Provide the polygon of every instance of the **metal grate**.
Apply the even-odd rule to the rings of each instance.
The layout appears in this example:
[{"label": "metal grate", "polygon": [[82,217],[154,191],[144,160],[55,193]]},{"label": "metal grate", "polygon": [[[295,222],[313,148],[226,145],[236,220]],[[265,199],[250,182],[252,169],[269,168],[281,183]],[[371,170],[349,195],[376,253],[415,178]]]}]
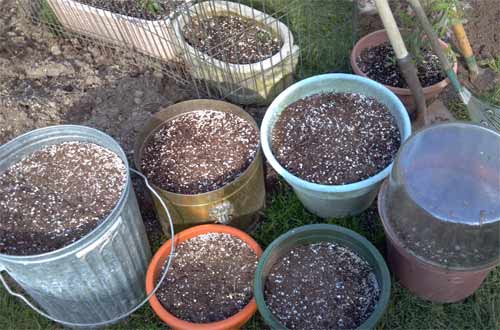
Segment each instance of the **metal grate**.
[{"label": "metal grate", "polygon": [[[238,104],[267,104],[278,94],[295,80],[322,73],[350,71],[348,57],[355,37],[356,11],[351,0],[246,0],[226,1],[212,0],[204,1],[182,0],[20,0],[21,5],[33,22],[44,26],[55,34],[86,39],[100,46],[137,52],[136,58],[149,64],[161,67],[165,74],[180,83],[190,85],[200,97],[224,98]],[[237,17],[248,24],[239,32],[229,36],[221,42],[201,50],[186,37],[186,31],[195,21],[199,26],[199,31],[208,31],[209,17],[228,16]],[[280,50],[248,63],[245,59],[246,54],[238,47],[240,39],[256,27],[262,31],[264,37],[276,38],[281,44]],[[254,50],[259,54],[266,54],[257,42]],[[169,11],[158,5],[167,5]]]}]

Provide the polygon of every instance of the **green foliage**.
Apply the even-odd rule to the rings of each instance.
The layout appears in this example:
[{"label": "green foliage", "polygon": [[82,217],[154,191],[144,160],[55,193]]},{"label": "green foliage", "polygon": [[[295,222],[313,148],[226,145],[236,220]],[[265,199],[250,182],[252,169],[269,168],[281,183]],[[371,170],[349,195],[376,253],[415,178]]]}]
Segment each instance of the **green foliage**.
[{"label": "green foliage", "polygon": [[57,35],[62,35],[62,26],[57,18],[57,17],[50,6],[47,2],[47,0],[42,0],[40,3],[39,14],[39,18],[41,23],[48,27],[49,31],[54,34]]},{"label": "green foliage", "polygon": [[138,0],[138,1],[140,5],[143,10],[150,14],[157,14],[161,11],[161,7],[157,0]]},{"label": "green foliage", "polygon": [[500,56],[497,56],[497,57],[490,59],[487,62],[488,67],[493,71],[498,74],[500,74]]},{"label": "green foliage", "polygon": [[[431,45],[429,40],[426,36],[425,32],[414,15],[408,11],[406,7],[399,5],[396,10],[397,15],[402,29],[402,34],[409,52],[412,56],[417,65],[423,61],[422,49],[431,49]],[[421,1],[427,15],[439,37],[442,38],[446,36],[451,26],[457,22],[462,20],[462,12],[459,10],[460,6],[460,0],[425,0]],[[456,60],[456,54],[450,47],[446,51],[450,60]]]}]

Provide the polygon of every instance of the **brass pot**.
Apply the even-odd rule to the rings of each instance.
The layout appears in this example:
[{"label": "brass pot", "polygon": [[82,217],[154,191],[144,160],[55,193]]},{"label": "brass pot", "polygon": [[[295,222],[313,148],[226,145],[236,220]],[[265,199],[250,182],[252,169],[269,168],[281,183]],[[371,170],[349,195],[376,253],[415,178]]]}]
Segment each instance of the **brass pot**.
[{"label": "brass pot", "polygon": [[[233,181],[216,190],[205,193],[189,195],[170,192],[153,185],[166,204],[172,214],[175,230],[178,231],[196,225],[208,223],[216,223],[227,224],[245,230],[249,230],[259,218],[259,214],[265,203],[265,189],[263,169],[263,158],[260,146],[253,161],[243,173]],[[258,131],[258,127],[255,121],[249,114],[239,107],[226,102],[214,100],[192,100],[175,104],[155,114],[153,118],[149,121],[139,135],[134,148],[134,161],[137,169],[142,170],[140,166],[144,148],[149,140],[165,122],[169,121],[176,117],[190,112],[209,109],[234,114],[247,121]],[[169,228],[167,217],[158,199],[152,195],[155,205],[155,210],[164,231],[168,236]]]}]

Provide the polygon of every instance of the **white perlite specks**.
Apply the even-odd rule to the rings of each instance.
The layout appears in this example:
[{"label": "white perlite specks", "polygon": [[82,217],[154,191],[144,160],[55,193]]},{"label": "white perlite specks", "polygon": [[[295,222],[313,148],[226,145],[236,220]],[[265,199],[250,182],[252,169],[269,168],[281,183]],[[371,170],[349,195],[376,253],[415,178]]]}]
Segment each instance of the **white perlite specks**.
[{"label": "white perlite specks", "polygon": [[212,110],[198,110],[181,115],[167,122],[148,140],[144,149],[141,161],[141,168],[149,179],[156,185],[165,190],[176,193],[189,194],[205,193],[220,188],[234,180],[249,167],[256,156],[259,146],[259,137],[258,130],[247,121],[232,113]]},{"label": "white perlite specks", "polygon": [[0,177],[0,253],[16,255],[30,255],[48,252],[59,249],[76,241],[94,229],[114,208],[124,189],[127,177],[124,163],[116,154],[96,144],[77,142],[66,142],[45,147],[27,156],[7,169]]}]

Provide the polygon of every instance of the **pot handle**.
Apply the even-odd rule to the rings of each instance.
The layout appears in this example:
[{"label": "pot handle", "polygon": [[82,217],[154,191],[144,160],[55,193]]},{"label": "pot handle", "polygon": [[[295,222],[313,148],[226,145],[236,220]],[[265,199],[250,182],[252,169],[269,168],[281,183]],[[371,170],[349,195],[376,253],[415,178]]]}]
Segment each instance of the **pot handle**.
[{"label": "pot handle", "polygon": [[[156,292],[166,277],[175,253],[175,240],[171,238],[171,252],[165,266],[166,271],[165,271],[157,284],[150,294],[141,302],[129,311],[113,319],[96,323],[92,323],[86,324],[69,322],[58,319],[51,316],[46,313],[29,301],[26,297],[21,294],[14,292],[7,283],[2,275],[2,271],[8,272],[0,262],[0,281],[3,285],[9,294],[18,298],[21,300],[33,310],[42,316],[57,323],[70,327],[83,327],[98,328],[103,327],[109,324],[115,323],[129,316],[140,308],[150,300],[150,299]],[[131,168],[130,171],[141,177],[144,180],[147,187],[155,197],[157,197],[166,213],[170,224],[171,237],[173,238],[175,235],[172,217],[166,205],[159,195],[149,183],[148,179],[141,173]]]}]

